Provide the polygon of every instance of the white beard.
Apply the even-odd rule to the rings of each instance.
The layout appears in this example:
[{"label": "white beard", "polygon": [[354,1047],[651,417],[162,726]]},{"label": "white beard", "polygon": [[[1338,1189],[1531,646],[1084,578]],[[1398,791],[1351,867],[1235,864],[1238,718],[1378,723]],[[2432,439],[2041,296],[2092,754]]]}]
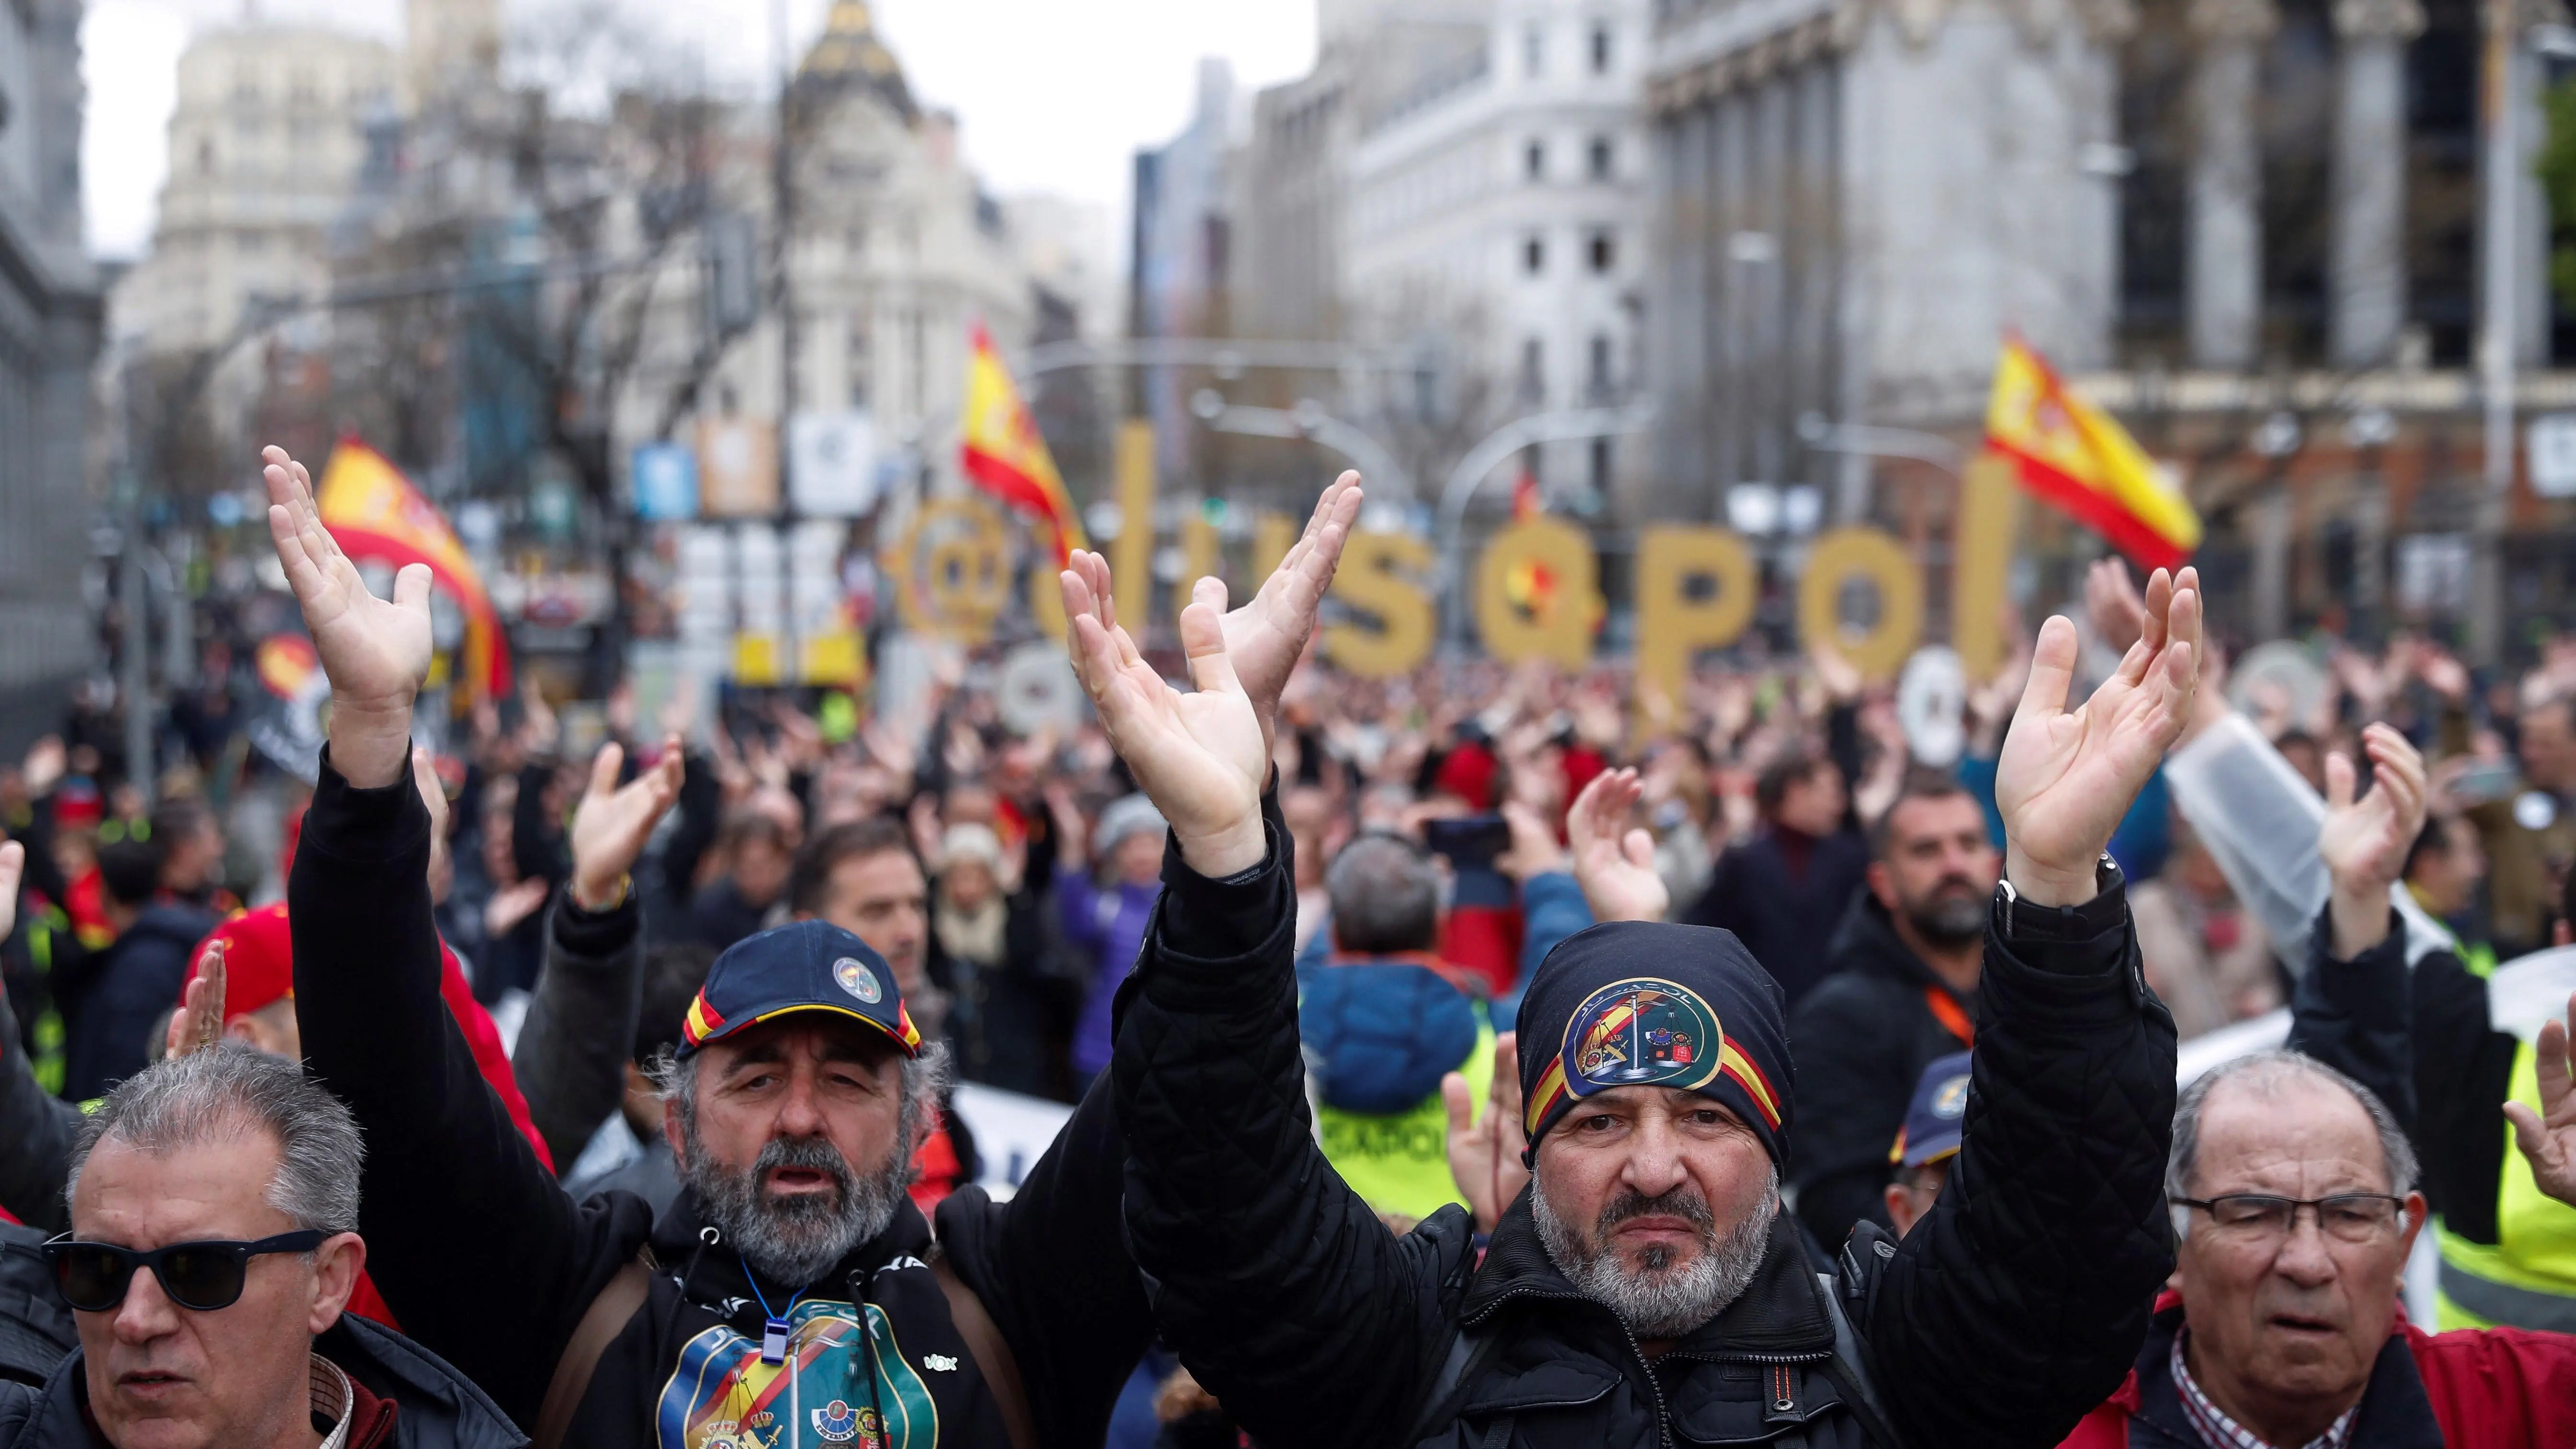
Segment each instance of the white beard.
[{"label": "white beard", "polygon": [[[1607,1205],[1587,1238],[1554,1214],[1545,1192],[1532,1192],[1532,1208],[1542,1244],[1554,1265],[1586,1296],[1614,1310],[1640,1340],[1678,1338],[1714,1318],[1741,1295],[1760,1268],[1778,1207],[1778,1171],[1774,1166],[1770,1185],[1754,1211],[1721,1238],[1706,1201],[1688,1187],[1649,1202],[1630,1191]],[[1696,1226],[1697,1246],[1687,1257],[1662,1245],[1646,1250],[1642,1267],[1632,1270],[1621,1254],[1604,1246],[1618,1222],[1651,1212],[1686,1217]]]}]

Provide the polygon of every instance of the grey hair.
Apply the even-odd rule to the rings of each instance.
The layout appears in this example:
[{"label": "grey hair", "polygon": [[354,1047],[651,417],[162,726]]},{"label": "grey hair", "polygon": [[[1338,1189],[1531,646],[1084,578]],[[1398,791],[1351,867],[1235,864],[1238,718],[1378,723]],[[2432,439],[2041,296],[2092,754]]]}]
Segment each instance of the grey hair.
[{"label": "grey hair", "polygon": [[1332,860],[1326,878],[1334,942],[1347,952],[1366,954],[1432,949],[1437,944],[1441,880],[1426,854],[1407,839],[1375,830],[1351,840]]},{"label": "grey hair", "polygon": [[[927,1042],[916,1056],[901,1059],[898,1089],[897,1158],[903,1166],[905,1186],[911,1182],[914,1154],[924,1133],[930,1108],[944,1093],[951,1081],[952,1057],[946,1041]],[[675,1048],[665,1047],[644,1064],[644,1071],[659,1100],[678,1113],[684,1126],[694,1126],[697,1110],[696,1062],[678,1058]]]},{"label": "grey hair", "polygon": [[265,1193],[266,1201],[302,1229],[341,1233],[358,1229],[364,1141],[351,1112],[333,1093],[305,1075],[299,1064],[235,1041],[226,1041],[151,1066],[119,1083],[86,1119],[71,1154],[65,1192],[68,1205],[93,1150],[111,1140],[155,1156],[233,1140],[252,1132],[264,1132],[279,1143],[279,1163]]},{"label": "grey hair", "polygon": [[[2308,1055],[2288,1049],[2272,1049],[2237,1058],[2211,1069],[2182,1089],[2178,1100],[2165,1184],[2168,1201],[2195,1196],[2189,1184],[2197,1167],[2202,1121],[2208,1099],[2223,1083],[2240,1082],[2249,1090],[2268,1095],[2303,1077],[2339,1088],[2353,1097],[2371,1120],[2381,1147],[2391,1194],[2403,1198],[2416,1190],[2420,1170],[2417,1156],[2402,1126],[2378,1096],[2356,1080]],[[2170,1210],[2177,1237],[2188,1237],[2189,1210],[2174,1205]]]}]

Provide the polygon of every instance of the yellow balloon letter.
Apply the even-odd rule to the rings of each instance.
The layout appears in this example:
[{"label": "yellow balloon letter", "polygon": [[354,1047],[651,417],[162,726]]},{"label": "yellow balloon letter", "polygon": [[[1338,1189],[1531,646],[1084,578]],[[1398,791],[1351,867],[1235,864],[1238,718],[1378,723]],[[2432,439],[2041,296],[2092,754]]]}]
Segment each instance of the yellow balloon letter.
[{"label": "yellow balloon letter", "polygon": [[1376,616],[1377,629],[1332,624],[1324,630],[1323,652],[1335,665],[1359,676],[1381,678],[1404,674],[1419,666],[1430,654],[1434,639],[1432,599],[1408,574],[1418,575],[1432,567],[1433,553],[1427,542],[1409,535],[1362,532],[1351,534],[1330,591],[1351,608]]},{"label": "yellow balloon letter", "polygon": [[[1750,552],[1738,536],[1718,528],[1658,525],[1641,533],[1636,569],[1636,725],[1641,734],[1659,734],[1671,727],[1695,651],[1733,643],[1752,620],[1759,578]],[[1696,580],[1708,581],[1708,593],[1691,597]]]},{"label": "yellow balloon letter", "polygon": [[1597,584],[1597,562],[1589,534],[1562,519],[1540,516],[1507,526],[1493,536],[1479,565],[1476,600],[1478,625],[1487,653],[1506,664],[1541,656],[1571,670],[1586,663],[1605,608]]},{"label": "yellow balloon letter", "polygon": [[[1878,529],[1847,527],[1829,531],[1814,540],[1799,588],[1798,617],[1802,640],[1826,642],[1871,680],[1893,677],[1918,641],[1922,625],[1923,589],[1920,569],[1898,541]],[[1856,577],[1874,584],[1878,598],[1877,621],[1865,632],[1846,631],[1841,620],[1840,601],[1844,585]]]}]

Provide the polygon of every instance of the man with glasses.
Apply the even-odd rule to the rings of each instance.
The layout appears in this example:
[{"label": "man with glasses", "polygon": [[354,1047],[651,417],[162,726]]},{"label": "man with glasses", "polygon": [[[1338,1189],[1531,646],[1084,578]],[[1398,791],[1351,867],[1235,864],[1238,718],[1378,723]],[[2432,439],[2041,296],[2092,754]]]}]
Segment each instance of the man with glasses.
[{"label": "man with glasses", "polygon": [[2371,1091],[2300,1054],[2272,1050],[2232,1061],[2194,1080],[2178,1099],[2166,1192],[2179,1242],[2178,1266],[2129,1381],[2080,1425],[2064,1449],[2404,1449],[2475,1445],[2482,1449],[2561,1449],[2576,1441],[2576,1337],[2512,1329],[2428,1333],[2405,1320],[2400,1303],[2403,1270],[2426,1213],[2414,1152],[2394,1117]]},{"label": "man with glasses", "polygon": [[151,1067],[119,1084],[88,1119],[71,1163],[71,1232],[36,1249],[76,1319],[80,1346],[40,1388],[0,1381],[0,1439],[18,1449],[203,1449],[207,1446],[516,1449],[523,1437],[481,1391],[436,1357],[393,1332],[343,1311],[367,1256],[356,1223],[362,1144],[350,1111],[291,1062],[230,1041]]}]

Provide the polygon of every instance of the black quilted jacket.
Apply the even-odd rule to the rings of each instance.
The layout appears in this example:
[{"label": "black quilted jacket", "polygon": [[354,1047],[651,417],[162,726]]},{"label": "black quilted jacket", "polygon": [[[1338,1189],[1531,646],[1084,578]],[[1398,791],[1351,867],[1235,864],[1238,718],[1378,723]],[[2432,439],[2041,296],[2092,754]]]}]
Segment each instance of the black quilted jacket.
[{"label": "black quilted jacket", "polygon": [[[1129,1158],[1123,1211],[1161,1331],[1204,1385],[1264,1449],[1421,1444],[1649,1449],[1681,1443],[1879,1444],[1821,1369],[1834,1344],[1822,1295],[1782,1240],[1747,1297],[1650,1367],[1616,1318],[1567,1289],[1535,1245],[1523,1196],[1478,1268],[1464,1210],[1447,1207],[1403,1239],[1391,1236],[1321,1158],[1305,1107],[1291,964],[1294,910],[1288,834],[1271,811],[1271,858],[1240,877],[1210,882],[1168,857],[1165,893],[1124,1000],[1112,1072]],[[2047,1449],[2122,1382],[2147,1329],[2153,1296],[2173,1262],[2160,1188],[2175,1095],[2175,1028],[2143,983],[2121,888],[2083,909],[2031,910],[1991,928],[1965,1145],[1939,1207],[1901,1246],[1867,1233],[1844,1256],[1840,1287],[1898,1439],[1914,1446]],[[1462,1321],[1500,1338],[1443,1403],[1463,1406],[1421,1422]]]}]

